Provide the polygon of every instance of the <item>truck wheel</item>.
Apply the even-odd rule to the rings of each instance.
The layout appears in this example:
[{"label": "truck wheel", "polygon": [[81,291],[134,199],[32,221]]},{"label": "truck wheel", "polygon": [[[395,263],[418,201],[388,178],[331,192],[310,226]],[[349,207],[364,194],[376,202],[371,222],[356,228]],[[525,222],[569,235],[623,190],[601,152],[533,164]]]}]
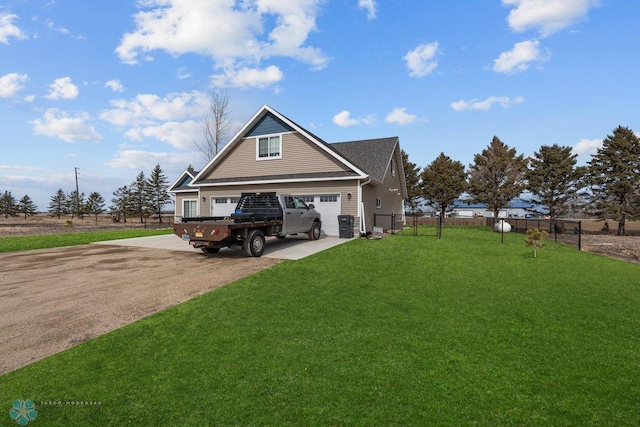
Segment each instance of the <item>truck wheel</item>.
[{"label": "truck wheel", "polygon": [[308,233],[309,239],[312,240],[317,240],[320,238],[321,232],[321,227],[319,222],[315,221],[314,222],[311,229]]},{"label": "truck wheel", "polygon": [[244,243],[243,248],[247,256],[259,257],[263,254],[265,245],[265,237],[263,233],[259,230],[253,230],[249,232],[248,237]]},{"label": "truck wheel", "polygon": [[220,248],[214,248],[202,247],[201,249],[203,253],[208,254],[215,254],[219,252]]}]

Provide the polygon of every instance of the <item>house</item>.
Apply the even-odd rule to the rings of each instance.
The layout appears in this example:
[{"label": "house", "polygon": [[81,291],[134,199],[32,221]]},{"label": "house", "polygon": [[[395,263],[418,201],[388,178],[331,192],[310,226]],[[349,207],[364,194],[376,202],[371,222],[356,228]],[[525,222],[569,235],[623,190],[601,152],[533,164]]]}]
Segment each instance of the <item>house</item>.
[{"label": "house", "polygon": [[407,195],[399,138],[394,137],[335,143],[328,143],[265,104],[254,115],[209,163],[199,172],[189,169],[185,170],[171,186],[169,191],[174,195],[177,221],[182,217],[205,216],[226,216],[232,213],[242,192],[272,192],[296,194],[321,213],[324,233],[328,235],[339,235],[338,215],[350,215],[354,217],[354,235],[371,231],[374,225],[374,214],[396,214],[398,219],[404,219],[404,200]]}]

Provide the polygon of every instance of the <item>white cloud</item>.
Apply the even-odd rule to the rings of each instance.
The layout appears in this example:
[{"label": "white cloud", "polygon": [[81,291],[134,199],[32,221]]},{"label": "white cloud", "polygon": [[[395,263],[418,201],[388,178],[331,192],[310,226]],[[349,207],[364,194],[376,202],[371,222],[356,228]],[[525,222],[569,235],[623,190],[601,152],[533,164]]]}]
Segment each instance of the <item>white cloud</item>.
[{"label": "white cloud", "polygon": [[207,94],[197,91],[190,92],[172,93],[162,98],[154,94],[140,94],[131,100],[120,99],[111,101],[112,109],[102,112],[100,118],[120,127],[154,126],[166,121],[176,121],[187,118],[200,117],[207,112],[209,104],[209,98]]},{"label": "white cloud", "polygon": [[13,24],[12,20],[18,19],[18,15],[4,13],[0,13],[0,43],[9,44],[9,37],[13,37],[19,40],[29,38],[18,27]]},{"label": "white cloud", "polygon": [[106,82],[104,86],[111,89],[112,91],[117,92],[122,92],[124,91],[124,87],[118,79],[113,79],[115,80],[110,80]]},{"label": "white cloud", "polygon": [[202,138],[203,127],[202,122],[188,120],[183,122],[166,122],[159,125],[133,128],[126,132],[125,137],[135,141],[140,141],[144,138],[153,138],[167,143],[178,149],[186,151],[194,149],[194,140],[198,140]]},{"label": "white cloud", "polygon": [[597,150],[602,147],[603,143],[603,139],[593,139],[591,140],[582,138],[573,148],[573,153],[581,157],[596,154]]},{"label": "white cloud", "polygon": [[438,52],[438,42],[419,44],[415,49],[410,51],[403,58],[410,73],[410,77],[422,77],[433,72],[438,65],[438,62],[434,58]]},{"label": "white cloud", "polygon": [[417,116],[412,114],[407,113],[407,108],[396,108],[387,115],[385,121],[388,123],[393,123],[401,125],[412,124],[417,118]]},{"label": "white cloud", "polygon": [[343,110],[334,116],[332,120],[334,124],[344,128],[356,125],[360,125],[362,124],[366,125],[370,125],[374,123],[375,119],[373,115],[369,115],[362,118],[356,119],[352,118],[349,111]]},{"label": "white cloud", "polygon": [[341,127],[347,127],[359,124],[360,123],[358,120],[350,118],[350,112],[346,110],[344,110],[336,114],[333,118],[333,123]]},{"label": "white cloud", "polygon": [[79,140],[84,141],[102,141],[102,136],[95,131],[94,127],[86,123],[90,118],[87,113],[80,113],[74,117],[70,117],[67,113],[54,108],[50,108],[45,111],[43,118],[32,121],[34,134],[55,137],[71,143]]},{"label": "white cloud", "polygon": [[30,103],[34,101],[36,97],[35,95],[31,94],[26,96],[22,99],[26,102]]},{"label": "white cloud", "polygon": [[589,10],[599,5],[599,0],[502,0],[503,5],[509,7],[514,7],[509,14],[507,20],[511,29],[516,32],[522,32],[533,28],[538,30],[541,36],[546,37],[565,28],[581,21],[585,19]]},{"label": "white cloud", "polygon": [[45,97],[54,100],[61,99],[74,99],[78,96],[79,92],[78,87],[72,83],[70,77],[57,78],[50,86],[49,94]]},{"label": "white cloud", "polygon": [[229,86],[239,88],[248,88],[252,87],[259,88],[264,88],[269,86],[282,80],[283,76],[282,71],[276,66],[272,65],[264,69],[252,69],[248,68],[234,69],[230,69],[221,74],[212,75],[212,84],[215,86],[220,86],[224,87]]},{"label": "white cloud", "polygon": [[519,43],[515,43],[513,49],[509,51],[501,53],[499,57],[494,62],[493,71],[508,74],[512,74],[524,71],[528,68],[531,63],[545,61],[549,59],[549,55],[541,52],[539,48],[539,40],[528,40]]},{"label": "white cloud", "polygon": [[[160,50],[176,56],[188,53],[193,53],[212,57],[216,68],[225,70],[224,75],[233,76],[247,73],[241,70],[255,69],[262,72],[274,69],[260,67],[260,62],[271,57],[288,57],[308,64],[314,69],[321,69],[327,65],[328,59],[320,49],[305,45],[309,34],[316,29],[316,18],[321,0],[264,0],[242,1],[218,0],[199,1],[185,0],[146,0],[138,3],[141,9],[135,16],[136,30],[124,34],[116,52],[124,63],[136,64],[140,54]],[[271,80],[261,80],[265,84]]]},{"label": "white cloud", "polygon": [[152,170],[158,164],[162,165],[163,170],[167,173],[173,171],[176,175],[180,171],[184,170],[185,165],[192,164],[194,158],[198,158],[198,154],[192,152],[186,153],[151,152],[139,150],[124,150],[116,153],[112,159],[105,163],[105,166],[116,169],[125,169],[138,171],[143,170]]},{"label": "white cloud", "polygon": [[369,20],[372,20],[376,18],[376,1],[374,0],[359,0],[358,3],[358,7],[363,10],[367,11],[367,16]]},{"label": "white cloud", "polygon": [[23,89],[22,83],[26,82],[28,79],[28,74],[10,73],[0,77],[0,98],[10,98]]},{"label": "white cloud", "polygon": [[450,103],[451,108],[456,111],[477,110],[487,110],[491,109],[493,105],[499,105],[503,108],[509,108],[516,104],[520,104],[524,102],[524,97],[518,96],[512,99],[508,97],[501,97],[491,96],[486,99],[481,101],[473,99],[468,101],[462,100]]}]

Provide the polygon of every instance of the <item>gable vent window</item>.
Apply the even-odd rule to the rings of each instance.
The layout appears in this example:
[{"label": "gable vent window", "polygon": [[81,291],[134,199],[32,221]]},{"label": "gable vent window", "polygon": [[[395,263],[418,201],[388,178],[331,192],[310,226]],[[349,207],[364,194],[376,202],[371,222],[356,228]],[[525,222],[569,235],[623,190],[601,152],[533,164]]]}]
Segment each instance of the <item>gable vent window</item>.
[{"label": "gable vent window", "polygon": [[392,158],[390,166],[391,171],[391,175],[394,176],[395,176],[395,162]]},{"label": "gable vent window", "polygon": [[257,149],[258,159],[269,159],[280,158],[282,157],[281,152],[281,139],[280,135],[275,135],[277,136],[259,137],[257,143]]},{"label": "gable vent window", "polygon": [[376,201],[376,208],[381,208],[382,206],[382,202],[380,198],[377,198]]}]

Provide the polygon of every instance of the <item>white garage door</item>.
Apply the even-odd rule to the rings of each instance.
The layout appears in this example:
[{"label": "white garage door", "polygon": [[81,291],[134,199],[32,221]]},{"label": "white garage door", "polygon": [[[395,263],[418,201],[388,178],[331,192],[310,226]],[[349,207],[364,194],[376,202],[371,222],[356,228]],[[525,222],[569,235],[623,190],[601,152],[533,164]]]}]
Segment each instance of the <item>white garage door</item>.
[{"label": "white garage door", "polygon": [[341,213],[340,196],[339,194],[327,194],[325,195],[309,195],[299,196],[308,204],[313,203],[316,210],[321,214],[322,220],[322,230],[326,235],[337,236],[339,235],[339,226],[338,217]]},{"label": "white garage door", "polygon": [[228,216],[234,212],[237,204],[239,200],[239,197],[211,197],[211,216]]}]

